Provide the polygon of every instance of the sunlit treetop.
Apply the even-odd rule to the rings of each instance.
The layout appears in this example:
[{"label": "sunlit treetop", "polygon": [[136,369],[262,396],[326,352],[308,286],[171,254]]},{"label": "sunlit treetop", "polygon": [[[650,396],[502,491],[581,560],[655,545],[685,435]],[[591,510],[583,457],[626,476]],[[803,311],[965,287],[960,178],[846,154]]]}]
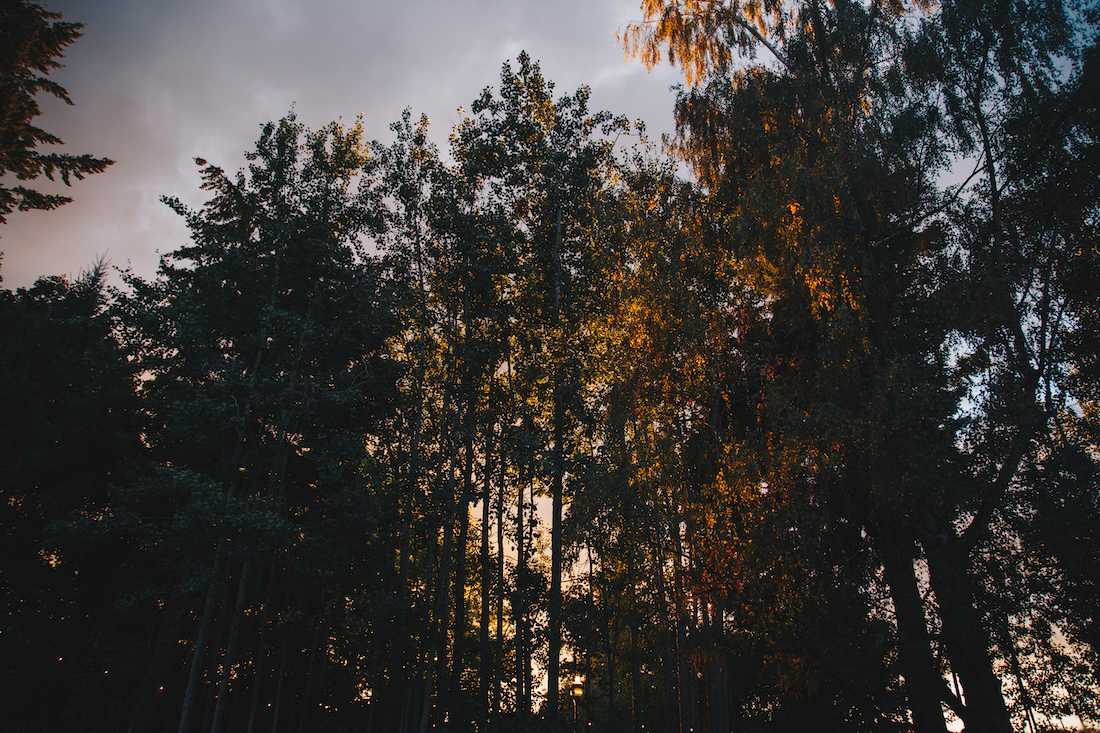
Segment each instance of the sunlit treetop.
[{"label": "sunlit treetop", "polygon": [[[629,24],[619,38],[628,58],[638,58],[649,68],[656,67],[664,57],[671,64],[681,67],[687,84],[695,86],[710,73],[728,71],[735,57],[754,57],[758,46],[763,46],[779,64],[786,67],[790,65],[784,50],[789,31],[812,23],[813,14],[820,14],[820,2],[799,3],[777,0],[642,0],[642,21]],[[886,17],[897,17],[916,9],[929,9],[934,3],[929,0],[870,0],[870,13]],[[852,0],[830,0],[830,6],[842,5]]]}]

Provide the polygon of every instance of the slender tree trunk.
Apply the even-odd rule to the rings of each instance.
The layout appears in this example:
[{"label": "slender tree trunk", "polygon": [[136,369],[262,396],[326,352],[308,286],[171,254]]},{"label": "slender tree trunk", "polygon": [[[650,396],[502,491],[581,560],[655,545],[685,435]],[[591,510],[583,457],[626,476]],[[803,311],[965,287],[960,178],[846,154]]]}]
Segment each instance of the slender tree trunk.
[{"label": "slender tree trunk", "polygon": [[[445,470],[444,489],[441,496],[435,497],[440,522],[433,528],[431,547],[435,550],[435,538],[442,532],[442,541],[438,551],[438,570],[436,574],[435,595],[428,626],[428,653],[433,655],[432,661],[425,660],[425,665],[430,664],[433,668],[425,674],[419,733],[427,733],[429,725],[439,725],[447,716],[449,669],[447,662],[447,636],[451,564],[454,524],[456,474],[453,445],[449,439],[446,443],[451,450],[451,457]],[[442,413],[444,424],[449,424],[452,404],[452,394],[446,391]],[[435,703],[433,710],[433,692],[436,688]]]},{"label": "slender tree trunk", "polygon": [[461,684],[461,676],[465,660],[465,647],[467,624],[465,593],[467,573],[466,551],[469,539],[470,509],[469,503],[464,495],[459,504],[459,530],[455,551],[456,561],[454,585],[454,601],[455,613],[450,678],[447,689],[449,696],[450,708],[451,730],[465,730],[468,726]]},{"label": "slender tree trunk", "polygon": [[[414,510],[420,492],[421,468],[421,449],[425,408],[424,390],[427,365],[426,351],[430,338],[430,322],[425,272],[426,267],[421,228],[419,194],[410,219],[412,226],[413,261],[417,285],[417,347],[415,353],[417,368],[415,384],[416,405],[411,436],[408,481],[406,491],[410,507]],[[425,664],[416,662],[420,654],[416,649],[412,635],[402,631],[398,657],[394,666],[403,673],[407,663],[409,670],[407,680],[409,688],[402,716],[401,733],[408,733],[414,729],[415,715],[419,713],[417,730],[422,733],[427,730],[431,694],[431,674],[425,674],[420,681],[421,707],[416,710],[412,690],[416,676],[412,670],[424,670]],[[408,599],[409,549],[413,510],[411,509],[401,529],[399,568],[399,591],[402,602],[400,607],[411,609]],[[431,637],[430,610],[432,604],[425,603],[421,625]],[[428,539],[429,556],[435,552],[436,536],[434,532]],[[427,587],[431,587],[430,575],[433,564],[430,556]]]},{"label": "slender tree trunk", "polygon": [[[412,435],[410,439],[408,475],[404,491],[398,491],[397,500],[397,610],[390,621],[390,638],[395,653],[390,661],[391,677],[385,689],[375,691],[376,696],[393,698],[391,704],[401,712],[399,733],[408,733],[407,700],[414,685],[416,664],[416,652],[415,639],[407,623],[407,619],[415,609],[409,601],[409,575],[411,563],[411,537],[415,522],[417,498],[420,493],[420,435],[423,419],[422,391],[423,369],[420,365],[417,376],[417,406],[412,425]],[[386,704],[386,700],[374,699],[371,704],[379,703]]]},{"label": "slender tree trunk", "polygon": [[632,730],[641,731],[642,721],[640,675],[640,652],[638,644],[636,623],[632,621],[628,626],[628,632],[630,649],[631,707],[631,716]]},{"label": "slender tree trunk", "polygon": [[480,642],[479,698],[481,719],[487,723],[490,718],[490,707],[489,694],[491,670],[494,666],[490,649],[490,598],[492,570],[489,551],[490,545],[489,531],[490,527],[491,483],[492,468],[490,459],[493,431],[491,425],[486,436],[483,475],[483,489],[481,501],[481,542],[480,549],[481,571]]},{"label": "slender tree trunk", "polygon": [[177,732],[182,733],[191,733],[193,725],[194,703],[204,663],[207,644],[220,590],[224,584],[223,579],[226,562],[224,546],[219,545],[215,555],[215,560],[207,590],[202,613],[196,634],[187,685],[185,689]]},{"label": "slender tree trunk", "polygon": [[[212,681],[220,678],[219,667],[219,660],[223,659],[222,655],[233,615],[233,606],[231,602],[231,590],[233,580],[239,577],[234,575],[229,567],[228,558],[224,578],[224,586],[221,596],[221,601],[212,631],[210,646],[212,652],[207,658],[205,678]],[[217,686],[212,684],[205,687],[206,694],[203,702],[201,723],[199,729],[207,732],[212,725],[217,699]]]},{"label": "slender tree trunk", "polygon": [[[597,640],[591,635],[585,641],[585,666],[584,695],[586,699],[591,700],[591,688],[593,681],[592,649]],[[587,607],[590,613],[594,612],[595,606],[593,577],[593,564],[590,544],[586,541],[585,545],[587,564]]]},{"label": "slender tree trunk", "polygon": [[154,643],[144,679],[138,690],[128,729],[129,733],[141,733],[149,728],[149,718],[164,690],[163,681],[175,656],[176,640],[185,607],[184,598],[172,598],[168,602],[160,623],[157,637]]},{"label": "slender tree trunk", "polygon": [[[420,733],[426,733],[431,723],[432,703],[434,692],[435,672],[434,665],[438,658],[436,625],[437,625],[436,611],[438,600],[438,596],[429,603],[425,603],[421,619],[425,632],[426,641],[422,651],[418,652],[415,668],[420,671],[421,687],[419,706],[414,712],[418,713],[416,729]],[[438,521],[432,526],[428,536],[428,576],[425,587],[434,588],[438,594],[438,576],[442,563],[439,557],[440,536],[445,517],[441,516]],[[436,658],[429,659],[434,653]]]},{"label": "slender tree trunk", "polygon": [[464,708],[464,698],[461,687],[461,677],[465,661],[466,619],[466,601],[467,559],[466,554],[470,521],[470,501],[473,496],[474,440],[476,402],[471,375],[467,375],[466,400],[464,411],[464,460],[461,498],[458,503],[459,519],[459,534],[455,555],[456,559],[454,593],[455,621],[452,663],[449,689],[454,692],[451,707],[451,729],[461,731],[468,728],[468,717]]},{"label": "slender tree trunk", "polygon": [[254,733],[256,719],[260,703],[268,656],[265,642],[266,628],[273,599],[275,583],[278,570],[277,559],[273,553],[270,572],[256,635],[256,657],[249,716],[246,733]]},{"label": "slender tree trunk", "polygon": [[562,372],[565,340],[561,332],[561,280],[562,216],[560,201],[556,203],[553,243],[551,257],[553,300],[553,312],[552,317],[559,353],[553,355],[555,370],[553,385],[553,459],[551,540],[551,578],[548,614],[547,718],[553,722],[558,718],[559,669],[561,638],[561,586],[562,564],[561,531],[563,505],[565,392]]},{"label": "slender tree trunk", "polygon": [[229,686],[229,680],[232,668],[236,664],[238,652],[241,620],[247,597],[253,564],[251,560],[245,560],[238,583],[238,591],[227,643],[225,662],[219,683],[213,722],[211,728],[211,733],[221,733],[224,729],[224,721],[228,706]]},{"label": "slender tree trunk", "polygon": [[722,732],[731,730],[729,712],[728,689],[728,675],[726,667],[726,656],[722,650],[721,640],[724,633],[724,609],[721,603],[717,601],[711,621],[711,642],[708,654],[710,663],[708,673],[710,685],[711,730]]},{"label": "slender tree trunk", "polygon": [[688,626],[684,601],[683,560],[684,556],[679,524],[670,496],[664,496],[665,510],[669,519],[668,529],[673,545],[672,593],[674,622],[674,655],[676,667],[677,714],[681,730],[692,727],[690,723],[693,715],[692,684],[686,635]]},{"label": "slender tree trunk", "polygon": [[608,679],[608,706],[610,719],[617,720],[617,677],[615,647],[617,636],[617,624],[615,618],[610,618],[605,638],[606,642],[607,671]]},{"label": "slender tree trunk", "polygon": [[[419,353],[415,385],[416,404],[411,431],[407,480],[397,499],[399,515],[398,562],[397,584],[398,608],[411,613],[413,609],[409,595],[409,580],[411,561],[411,541],[417,500],[420,496],[421,474],[421,450],[424,416],[424,387],[426,372],[425,356]],[[391,686],[394,692],[401,692],[403,699],[409,695],[401,688],[412,687],[416,665],[414,657],[416,653],[413,635],[404,625],[404,614],[397,613],[393,621],[394,644],[396,652],[393,662],[394,682]],[[425,343],[428,338],[421,325],[420,343]],[[403,725],[400,733],[407,733],[408,729]]]},{"label": "slender tree trunk", "polygon": [[413,720],[415,702],[414,697],[415,686],[410,683],[404,693],[400,714],[399,729],[400,733],[407,733],[411,728]]},{"label": "slender tree trunk", "polygon": [[551,722],[558,718],[559,667],[561,644],[561,632],[562,530],[564,457],[563,453],[564,417],[564,399],[560,386],[555,390],[553,428],[553,465],[551,539],[551,578],[548,608],[547,717]]},{"label": "slender tree trunk", "polygon": [[618,721],[616,649],[618,638],[618,609],[614,599],[612,599],[609,587],[610,583],[606,557],[601,555],[601,601],[604,611],[602,615],[606,620],[607,628],[604,636],[606,661],[608,720]]},{"label": "slender tree trunk", "polygon": [[278,733],[280,716],[282,707],[284,683],[286,675],[288,660],[288,652],[289,640],[284,638],[281,645],[280,658],[280,665],[275,694],[275,702],[272,716],[271,733]]},{"label": "slender tree trunk", "polygon": [[[526,715],[530,715],[533,707],[533,668],[534,646],[534,633],[530,616],[530,609],[525,605],[525,642],[523,659],[524,667],[524,709]],[[535,546],[535,531],[537,519],[534,481],[532,480],[529,486],[527,525],[527,542],[529,555],[533,553]]]},{"label": "slender tree trunk", "polygon": [[517,489],[516,539],[517,547],[517,557],[515,599],[512,610],[514,619],[515,639],[514,661],[515,665],[515,695],[517,716],[522,719],[527,715],[524,706],[524,667],[523,663],[525,643],[525,613],[526,555],[524,505],[524,487],[522,479]]},{"label": "slender tree trunk", "polygon": [[683,717],[681,709],[679,670],[678,638],[676,632],[676,621],[672,614],[667,585],[664,575],[664,550],[659,540],[654,542],[654,571],[661,614],[671,632],[665,634],[665,653],[663,657],[662,671],[665,682],[664,686],[666,693],[666,717],[674,724],[670,726],[666,726],[666,730],[680,732],[683,728]]},{"label": "slender tree trunk", "polygon": [[502,439],[500,446],[498,463],[499,477],[497,490],[496,511],[497,585],[496,604],[496,648],[492,674],[492,715],[499,723],[501,714],[500,689],[504,658],[503,631],[505,579],[504,536],[504,494],[506,486],[505,475],[506,462]]},{"label": "slender tree trunk", "polygon": [[1004,632],[1005,645],[1008,647],[1010,664],[1020,692],[1020,701],[1024,708],[1026,720],[1031,733],[1038,733],[1038,727],[1033,711],[1034,705],[1029,691],[1026,685],[1017,650],[1006,621]]},{"label": "slender tree trunk", "polygon": [[[454,530],[456,503],[454,495],[455,479],[453,462],[446,483],[448,487],[444,500],[444,516],[443,537],[440,555],[440,567],[437,582],[436,605],[434,620],[435,631],[433,644],[435,672],[438,688],[436,709],[434,718],[437,725],[449,718],[449,666],[447,660],[447,632],[449,617],[449,604],[452,558],[454,551]],[[430,697],[424,701],[426,706],[430,711],[431,702]]]},{"label": "slender tree trunk", "polygon": [[321,607],[319,611],[309,665],[306,672],[305,688],[303,694],[299,722],[298,733],[305,733],[310,729],[310,724],[313,718],[313,696],[316,678],[321,675],[320,668],[325,662],[323,651],[325,641],[326,621],[326,593],[322,589],[321,598]]},{"label": "slender tree trunk", "polygon": [[913,565],[913,553],[911,548],[893,538],[882,538],[880,551],[895,610],[898,630],[898,653],[901,670],[904,676],[916,733],[945,733],[946,729],[941,702],[941,690],[946,684],[941,678],[931,651],[931,644],[925,620],[923,606]]}]

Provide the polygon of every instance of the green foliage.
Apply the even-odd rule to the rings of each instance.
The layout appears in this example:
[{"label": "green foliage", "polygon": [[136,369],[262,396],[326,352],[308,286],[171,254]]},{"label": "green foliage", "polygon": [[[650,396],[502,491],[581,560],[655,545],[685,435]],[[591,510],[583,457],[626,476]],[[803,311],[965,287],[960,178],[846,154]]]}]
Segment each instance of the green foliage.
[{"label": "green foliage", "polygon": [[[56,531],[58,523],[80,521],[99,534],[109,522],[111,488],[131,473],[138,455],[138,402],[134,393],[135,374],[115,339],[104,286],[105,266],[100,264],[73,281],[58,277],[40,279],[31,288],[0,292],[0,335],[5,345],[0,360],[0,405],[9,428],[0,449],[6,472],[0,487],[0,530],[4,560],[0,612],[5,620],[0,646],[5,659],[19,662],[3,665],[3,684],[11,693],[13,720],[33,719],[40,709],[56,708],[56,725],[75,726],[77,710],[95,696],[113,694],[115,679],[102,680],[96,659],[107,658],[133,637],[121,618],[119,632],[90,636],[88,626],[111,611],[120,583],[118,563],[130,554],[125,546],[68,541]],[[70,683],[82,674],[96,682],[80,689]],[[125,685],[125,669],[120,669],[119,684]]]},{"label": "green foliage", "polygon": [[[60,21],[60,14],[48,11],[31,0],[15,0],[0,7],[0,101],[3,111],[0,121],[0,175],[13,175],[17,181],[29,181],[44,175],[51,181],[57,176],[67,187],[74,179],[81,180],[87,175],[103,172],[113,161],[88,155],[38,151],[39,146],[61,144],[60,138],[33,124],[41,112],[36,96],[41,93],[49,94],[71,105],[72,101],[64,87],[47,77],[61,66],[58,60],[69,46],[81,36],[82,24]],[[50,210],[71,201],[71,197],[40,192],[23,185],[1,185],[0,190],[0,225],[11,211]]]},{"label": "green foliage", "polygon": [[[586,730],[945,731],[945,709],[972,730],[1006,733],[1072,714],[1096,717],[1098,513],[1096,50],[1088,14],[1068,3],[645,2],[647,21],[629,37],[651,63],[665,43],[693,84],[679,92],[670,158],[623,118],[590,109],[587,87],[561,96],[526,53],[506,65],[452,132],[446,157],[432,145],[428,121],[404,112],[387,142],[365,142],[361,123],[308,129],[292,115],[266,125],[236,175],[196,158],[207,200],[199,209],[165,198],[190,231],[150,279],[124,272],[122,287],[105,293],[101,267],[72,284],[57,277],[0,297],[3,405],[21,430],[4,447],[5,610],[26,633],[0,642],[33,661],[7,684],[21,693],[17,723],[42,729],[96,709],[110,728],[200,730],[561,730],[572,714]],[[67,691],[55,717],[47,702],[103,663],[109,680]]]}]

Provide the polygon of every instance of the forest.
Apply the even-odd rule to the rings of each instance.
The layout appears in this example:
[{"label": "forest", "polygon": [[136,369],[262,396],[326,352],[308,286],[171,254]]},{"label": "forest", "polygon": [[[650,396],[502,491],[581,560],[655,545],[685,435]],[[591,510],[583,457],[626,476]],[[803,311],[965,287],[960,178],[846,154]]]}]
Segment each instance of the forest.
[{"label": "forest", "polygon": [[[812,731],[1030,733],[1098,724],[1100,711],[1100,6],[1084,0],[642,0],[635,24],[607,34],[633,64],[676,64],[675,133],[655,140],[642,123],[592,106],[588,87],[560,91],[548,77],[554,61],[518,54],[471,100],[443,150],[433,144],[428,119],[408,110],[381,140],[367,140],[362,121],[308,127],[295,112],[262,124],[238,171],[195,157],[199,207],[168,191],[162,201],[186,223],[187,241],[148,243],[164,253],[154,274],[94,261],[78,276],[46,274],[31,286],[0,290],[0,684],[5,731],[495,733],[755,733]],[[56,151],[57,138],[36,125],[40,95],[68,96],[50,74],[84,29],[31,0],[9,0],[0,10],[0,221],[68,200],[33,188],[36,178],[94,179],[112,160]]]}]

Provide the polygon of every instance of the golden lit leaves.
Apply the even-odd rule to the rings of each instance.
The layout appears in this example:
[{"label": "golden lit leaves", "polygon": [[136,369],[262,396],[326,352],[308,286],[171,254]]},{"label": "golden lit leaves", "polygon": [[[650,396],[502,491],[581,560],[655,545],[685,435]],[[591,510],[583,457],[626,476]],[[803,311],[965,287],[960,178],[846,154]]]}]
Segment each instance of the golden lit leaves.
[{"label": "golden lit leaves", "polygon": [[830,312],[835,308],[836,302],[835,292],[831,286],[831,273],[820,267],[814,265],[803,277],[811,297],[811,307],[815,315],[819,317],[823,314]]},{"label": "golden lit leaves", "polygon": [[60,552],[55,549],[43,549],[38,552],[39,559],[49,567],[53,569],[59,567],[62,563],[62,558]]},{"label": "golden lit leaves", "polygon": [[630,24],[620,38],[627,56],[639,58],[647,68],[653,68],[662,60],[662,46],[667,46],[667,63],[681,66],[687,82],[692,85],[697,84],[711,67],[726,67],[729,62],[729,49],[720,41],[717,33],[708,32],[708,12],[699,13],[700,3],[689,0],[683,4],[675,1],[667,4],[648,0],[642,4],[646,21]]},{"label": "golden lit leaves", "polygon": [[680,66],[689,85],[696,86],[711,70],[727,70],[735,53],[750,54],[758,43],[764,45],[785,65],[785,59],[768,37],[783,35],[781,3],[776,0],[721,1],[711,0],[642,0],[643,21],[629,24],[619,37],[627,56],[640,59],[648,69],[660,63],[663,51],[669,63]]},{"label": "golden lit leaves", "polygon": [[762,129],[765,135],[775,132],[777,128],[773,115],[769,113],[764,113],[760,115]]}]

